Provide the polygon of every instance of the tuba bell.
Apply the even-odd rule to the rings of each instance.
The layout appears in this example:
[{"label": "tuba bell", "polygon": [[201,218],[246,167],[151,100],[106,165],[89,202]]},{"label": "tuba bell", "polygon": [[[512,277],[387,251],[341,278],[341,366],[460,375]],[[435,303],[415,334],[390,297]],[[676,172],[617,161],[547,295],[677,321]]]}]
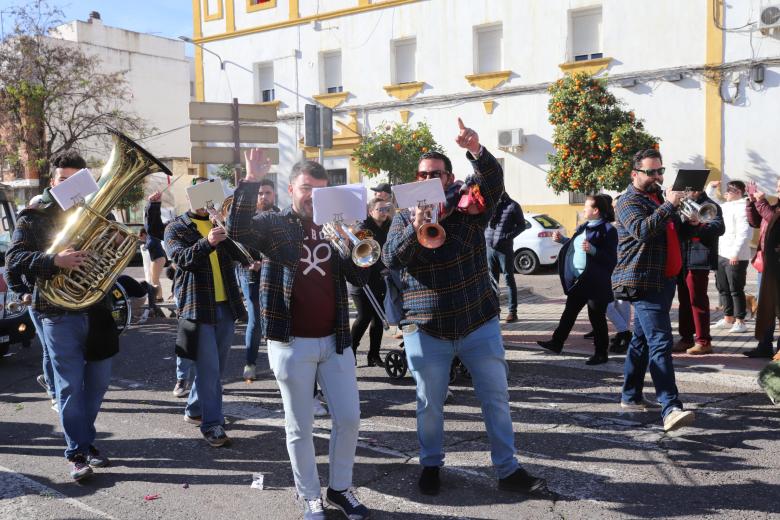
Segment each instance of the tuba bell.
[{"label": "tuba bell", "polygon": [[47,251],[48,254],[56,254],[69,247],[88,253],[85,262],[75,269],[62,269],[50,279],[43,282],[39,288],[40,294],[55,306],[70,310],[82,310],[98,302],[109,292],[118,277],[130,261],[136,249],[138,238],[127,226],[107,219],[109,212],[130,189],[148,175],[159,171],[171,176],[171,171],[157,159],[126,136],[115,130],[109,129],[115,143],[98,181],[98,191],[88,196],[82,205],[73,211]]}]

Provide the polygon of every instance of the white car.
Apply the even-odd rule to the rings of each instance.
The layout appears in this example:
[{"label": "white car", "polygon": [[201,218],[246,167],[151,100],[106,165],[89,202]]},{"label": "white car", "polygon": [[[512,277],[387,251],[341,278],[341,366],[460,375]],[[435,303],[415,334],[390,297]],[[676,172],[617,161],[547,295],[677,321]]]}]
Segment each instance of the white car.
[{"label": "white car", "polygon": [[562,245],[552,240],[553,231],[557,231],[565,236],[566,232],[563,226],[553,218],[545,214],[530,213],[524,215],[526,222],[525,230],[513,240],[515,272],[522,274],[530,274],[536,271],[540,266],[555,264]]}]

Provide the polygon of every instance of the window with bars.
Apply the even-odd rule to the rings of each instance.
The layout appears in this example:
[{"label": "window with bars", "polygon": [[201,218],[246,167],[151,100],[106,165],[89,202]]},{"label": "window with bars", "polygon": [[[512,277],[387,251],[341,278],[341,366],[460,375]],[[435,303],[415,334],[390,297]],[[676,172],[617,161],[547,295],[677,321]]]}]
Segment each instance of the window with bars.
[{"label": "window with bars", "polygon": [[347,170],[344,168],[338,168],[336,169],[328,169],[327,172],[329,182],[329,186],[347,185]]},{"label": "window with bars", "polygon": [[393,84],[411,83],[416,81],[416,39],[412,38],[393,42]]},{"label": "window with bars", "polygon": [[570,12],[571,44],[571,57],[573,61],[584,61],[603,57],[602,44],[602,11],[600,7],[598,8]]},{"label": "window with bars", "polygon": [[342,74],[341,65],[342,63],[340,51],[330,51],[322,53],[322,63],[324,91],[328,93],[338,93],[343,91],[342,80]]},{"label": "window with bars", "polygon": [[269,102],[275,100],[274,77],[273,62],[267,62],[265,63],[259,63],[255,64],[255,82],[256,102]]},{"label": "window with bars", "polygon": [[493,72],[502,70],[502,24],[475,28],[475,33],[475,74]]}]

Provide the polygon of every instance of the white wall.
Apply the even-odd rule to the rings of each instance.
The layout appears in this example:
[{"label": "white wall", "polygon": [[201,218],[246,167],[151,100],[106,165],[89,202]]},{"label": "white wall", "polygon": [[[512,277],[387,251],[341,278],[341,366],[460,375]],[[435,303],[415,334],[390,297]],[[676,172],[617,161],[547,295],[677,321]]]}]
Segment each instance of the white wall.
[{"label": "white wall", "polygon": [[[311,23],[207,43],[208,48],[251,69],[252,62],[275,61],[276,98],[281,100],[280,116],[296,114],[320,88],[319,52],[341,49],[344,90],[352,93],[336,115],[346,122],[346,111],[356,106],[363,134],[385,121],[400,121],[399,108],[411,110],[410,123],[426,121],[452,158],[456,172],[462,177],[469,172],[469,165],[454,144],[457,115],[478,131],[484,144],[505,160],[507,190],[524,204],[567,203],[567,194],[556,196],[547,187],[545,172],[553,131],[548,122],[546,90],[501,96],[501,89],[545,84],[563,76],[558,65],[568,60],[569,10],[602,6],[603,55],[614,58],[606,73],[640,75],[639,85],[631,88],[612,87],[614,93],[646,123],[647,131],[661,138],[661,150],[671,171],[666,183],[673,181],[675,168],[703,165],[705,125],[705,77],[693,72],[677,83],[640,77],[665,69],[702,66],[706,59],[706,25],[710,15],[705,1],[653,0],[544,0],[472,0],[468,1],[428,0],[389,9],[380,9],[322,21],[318,32]],[[761,88],[741,87],[742,101],[725,107],[724,172],[751,170],[776,177],[773,165],[780,164],[780,148],[772,143],[778,133],[777,115],[780,101],[776,88],[780,82],[780,68],[769,68]],[[473,72],[473,27],[503,21],[503,68],[513,71],[509,81],[482,99],[467,100],[463,95],[482,92],[463,78]],[[381,88],[391,82],[391,40],[415,36],[417,43],[417,80],[425,82],[424,91],[411,100],[415,103],[437,95],[448,98],[422,105],[372,108],[371,104],[396,102]],[[231,93],[242,102],[254,102],[252,75],[233,67],[221,72],[216,59],[206,53],[204,67],[206,100],[228,102]],[[248,14],[236,3],[237,30],[288,19],[288,2],[280,0],[275,10]],[[727,1],[725,25],[733,27],[756,19],[761,0]],[[524,152],[510,154],[495,150],[497,130],[522,127],[528,139]],[[726,61],[751,57],[749,32],[725,34]],[[292,122],[280,125],[282,159],[279,169],[284,173],[298,156]],[[780,40],[752,33],[755,57],[780,56]],[[301,0],[301,16],[310,15],[319,3],[321,13],[326,3]],[[204,35],[223,32],[224,21],[204,23]],[[327,2],[327,9],[354,7],[357,1]],[[496,100],[494,114],[486,114],[481,100]],[[290,58],[295,49],[301,49],[301,59]]]},{"label": "white wall", "polygon": [[[132,95],[128,109],[144,119],[159,132],[170,130],[188,124],[188,105],[190,98],[190,64],[184,53],[184,42],[105,26],[101,22],[94,20],[91,22],[74,21],[59,27],[54,36],[77,43],[84,52],[98,56],[102,61],[102,71],[107,73],[125,71],[129,89]],[[159,157],[189,157],[189,136],[187,127],[174,132],[141,142],[149,151]]]}]

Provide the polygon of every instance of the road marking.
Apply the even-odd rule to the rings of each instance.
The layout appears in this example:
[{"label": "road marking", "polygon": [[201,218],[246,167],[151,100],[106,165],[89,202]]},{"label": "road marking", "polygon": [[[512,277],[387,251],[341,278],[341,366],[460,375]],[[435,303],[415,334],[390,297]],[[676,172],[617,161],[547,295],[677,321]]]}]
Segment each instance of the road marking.
[{"label": "road marking", "polygon": [[40,483],[28,477],[3,466],[0,466],[0,472],[5,473],[10,477],[21,481],[23,485],[34,490],[44,496],[52,497],[65,502],[79,509],[100,517],[112,520],[118,520],[118,519],[102,511],[92,507],[76,499],[68,497],[57,490]]}]

